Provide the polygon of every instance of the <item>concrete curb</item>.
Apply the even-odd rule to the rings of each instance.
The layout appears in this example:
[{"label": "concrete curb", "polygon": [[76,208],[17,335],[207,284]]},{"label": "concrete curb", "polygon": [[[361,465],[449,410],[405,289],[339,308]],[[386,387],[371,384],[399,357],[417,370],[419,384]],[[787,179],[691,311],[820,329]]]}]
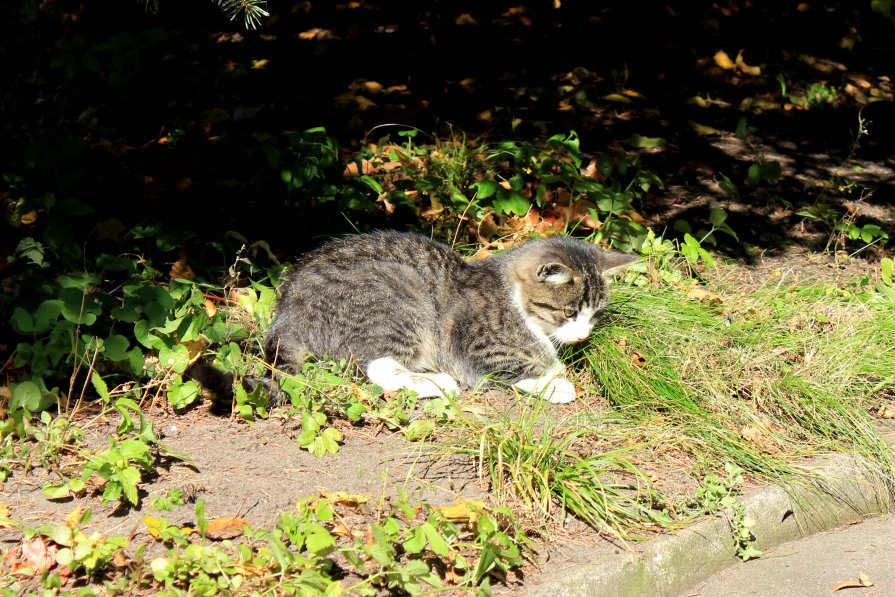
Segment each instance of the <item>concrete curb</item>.
[{"label": "concrete curb", "polygon": [[[672,534],[662,536],[633,546],[636,552],[624,552],[563,572],[561,576],[546,576],[526,590],[526,594],[541,597],[593,595],[597,596],[640,597],[645,596],[674,597],[737,562],[732,532],[726,516],[721,515],[700,521]],[[855,457],[841,455],[831,458],[815,470],[817,477],[810,485],[785,489],[775,486],[748,494],[741,498],[748,515],[757,521],[753,531],[756,547],[762,550],[851,522],[862,516],[887,513],[895,507],[891,487],[893,480],[886,478],[865,461]]]}]

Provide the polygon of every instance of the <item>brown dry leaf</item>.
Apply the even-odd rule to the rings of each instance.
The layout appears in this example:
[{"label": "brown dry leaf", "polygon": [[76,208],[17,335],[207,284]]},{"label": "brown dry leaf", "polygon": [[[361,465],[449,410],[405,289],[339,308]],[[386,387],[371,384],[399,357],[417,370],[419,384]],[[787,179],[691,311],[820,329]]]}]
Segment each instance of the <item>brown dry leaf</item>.
[{"label": "brown dry leaf", "polygon": [[112,562],[116,568],[124,568],[127,564],[127,559],[124,553],[119,551],[114,554]]},{"label": "brown dry leaf", "polygon": [[337,536],[346,537],[351,535],[349,529],[342,523],[337,523],[330,531],[330,533]]},{"label": "brown dry leaf", "polygon": [[266,67],[269,62],[269,59],[258,59],[252,61],[252,69],[256,70],[260,70]]},{"label": "brown dry leaf", "polygon": [[309,41],[314,40],[337,39],[333,31],[328,29],[314,28],[298,33],[300,39]]},{"label": "brown dry leaf", "polygon": [[750,66],[746,64],[743,58],[743,50],[741,49],[738,54],[736,60],[735,64],[742,72],[749,75],[756,76],[761,75],[761,68],[756,66]]},{"label": "brown dry leaf", "polygon": [[895,418],[895,405],[889,404],[882,404],[877,412],[877,416],[884,419],[890,419]]},{"label": "brown dry leaf", "polygon": [[54,544],[47,545],[41,537],[37,537],[32,540],[22,544],[22,556],[29,567],[33,570],[35,574],[40,574],[49,569],[55,564],[55,555],[58,549]]},{"label": "brown dry leaf", "polygon": [[186,260],[186,256],[184,254],[178,261],[174,262],[169,273],[169,279],[184,279],[191,280],[195,278],[195,273]]},{"label": "brown dry leaf", "polygon": [[688,290],[688,294],[687,296],[688,300],[692,300],[707,301],[718,304],[723,303],[723,299],[718,295],[702,287],[694,286]]},{"label": "brown dry leaf", "polygon": [[461,26],[475,26],[479,24],[477,20],[469,13],[461,13],[455,20],[455,24]]},{"label": "brown dry leaf", "polygon": [[833,587],[832,591],[837,592],[844,589],[853,588],[863,588],[873,586],[873,582],[867,577],[865,573],[861,572],[859,575],[859,579],[855,580],[845,580],[838,583]]},{"label": "brown dry leaf", "polygon": [[206,528],[206,537],[212,540],[218,541],[237,537],[241,535],[249,524],[246,519],[233,516],[222,516],[211,521]]},{"label": "brown dry leaf", "polygon": [[715,64],[722,68],[726,70],[733,70],[736,66],[734,62],[730,58],[727,53],[722,50],[718,50],[713,57]]},{"label": "brown dry leaf", "polygon": [[740,430],[740,435],[745,439],[765,452],[776,454],[782,452],[776,440],[768,431],[759,424],[746,424]]},{"label": "brown dry leaf", "polygon": [[32,210],[24,214],[20,217],[20,223],[26,226],[34,223],[37,219],[38,215],[37,211]]},{"label": "brown dry leaf", "polygon": [[217,308],[214,302],[210,299],[205,299],[204,304],[205,312],[209,318],[213,318],[217,312]]}]

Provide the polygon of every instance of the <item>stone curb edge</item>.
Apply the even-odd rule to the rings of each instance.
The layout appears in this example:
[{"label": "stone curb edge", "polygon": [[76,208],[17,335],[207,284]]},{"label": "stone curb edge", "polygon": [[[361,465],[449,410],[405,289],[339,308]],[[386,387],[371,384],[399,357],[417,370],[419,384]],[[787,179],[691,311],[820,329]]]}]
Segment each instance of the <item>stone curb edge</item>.
[{"label": "stone curb edge", "polygon": [[[722,514],[695,523],[673,533],[632,545],[634,551],[623,552],[539,580],[537,584],[526,589],[525,594],[536,597],[594,596],[641,597],[645,595],[660,597],[678,597],[683,592],[737,562],[732,530],[726,516]],[[757,521],[753,531],[756,548],[763,550],[852,522],[864,516],[883,514],[895,509],[892,489],[893,479],[888,478],[859,457],[836,455],[814,470],[816,477],[809,484],[791,487],[787,490],[774,486],[741,496],[747,515]]]}]

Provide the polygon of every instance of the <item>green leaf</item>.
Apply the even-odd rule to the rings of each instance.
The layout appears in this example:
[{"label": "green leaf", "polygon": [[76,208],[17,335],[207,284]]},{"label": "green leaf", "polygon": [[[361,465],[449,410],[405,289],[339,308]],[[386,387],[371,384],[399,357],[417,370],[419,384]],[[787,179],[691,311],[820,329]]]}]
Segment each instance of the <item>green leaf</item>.
[{"label": "green leaf", "polygon": [[501,189],[498,193],[492,204],[495,210],[501,213],[509,215],[513,214],[523,216],[527,214],[531,207],[530,201],[523,195],[517,191],[511,190]]},{"label": "green leaf", "polygon": [[409,441],[418,441],[424,439],[434,431],[435,423],[432,419],[418,419],[409,424],[403,431],[405,438]]},{"label": "green leaf", "polygon": [[92,384],[100,397],[104,403],[108,403],[110,399],[110,394],[107,385],[98,372],[94,370],[91,379]]},{"label": "green leaf", "polygon": [[14,254],[16,258],[23,258],[27,259],[36,265],[41,266],[44,264],[45,250],[43,245],[30,237],[26,237],[19,242],[15,250]]},{"label": "green leaf", "polygon": [[139,498],[137,486],[141,479],[141,475],[139,470],[131,465],[118,472],[118,478],[125,496],[129,502],[135,506],[138,505]]},{"label": "green leaf", "polygon": [[430,523],[426,522],[421,527],[427,539],[431,550],[438,555],[443,557],[447,557],[449,550],[448,544],[435,527]]},{"label": "green leaf", "polygon": [[10,321],[15,331],[20,334],[31,334],[34,330],[34,320],[29,312],[20,307],[16,307],[13,311],[13,315]]},{"label": "green leaf", "polygon": [[710,212],[710,221],[713,226],[717,228],[723,225],[727,218],[727,214],[725,210],[720,208],[713,208]]},{"label": "green leaf", "polygon": [[488,180],[476,181],[470,186],[476,190],[476,197],[479,199],[486,199],[496,194],[500,187],[497,182]]},{"label": "green leaf", "polygon": [[187,347],[181,344],[175,344],[171,347],[164,347],[159,350],[159,362],[160,366],[166,369],[170,369],[179,373],[183,373],[186,369],[189,363],[189,353]]},{"label": "green leaf", "polygon": [[127,358],[127,351],[130,345],[128,339],[122,335],[112,335],[104,340],[103,344],[104,348],[103,353],[106,358],[116,362],[124,360]]},{"label": "green leaf", "polygon": [[41,488],[41,492],[50,499],[60,499],[69,497],[70,491],[67,484],[50,484]]},{"label": "green leaf", "polygon": [[421,527],[414,528],[414,530],[410,538],[404,541],[402,545],[405,551],[412,554],[416,554],[421,553],[425,546],[426,542],[426,535]]},{"label": "green leaf", "polygon": [[183,408],[194,402],[200,396],[200,387],[194,380],[190,380],[180,383],[173,383],[169,384],[167,395],[169,402],[173,408],[178,409]]},{"label": "green leaf", "polygon": [[42,411],[49,407],[56,399],[52,393],[48,392],[45,393],[39,385],[33,381],[25,381],[18,384],[13,388],[12,397],[10,404],[10,410],[14,412],[23,408],[32,413],[37,413]]},{"label": "green leaf", "polygon": [[122,457],[128,460],[135,460],[140,461],[146,455],[150,448],[147,444],[142,441],[135,439],[128,439],[123,441],[119,444],[118,449]]}]

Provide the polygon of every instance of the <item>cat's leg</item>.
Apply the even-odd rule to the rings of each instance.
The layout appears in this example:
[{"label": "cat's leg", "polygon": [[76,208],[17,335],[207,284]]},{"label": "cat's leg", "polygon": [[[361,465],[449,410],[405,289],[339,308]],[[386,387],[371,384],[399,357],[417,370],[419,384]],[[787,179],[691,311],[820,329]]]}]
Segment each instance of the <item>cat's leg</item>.
[{"label": "cat's leg", "polygon": [[565,371],[563,364],[558,363],[538,378],[524,379],[512,384],[517,388],[536,395],[548,400],[552,403],[569,403],[576,399],[575,385],[569,381],[561,377]]},{"label": "cat's leg", "polygon": [[386,391],[396,391],[404,388],[415,391],[420,398],[437,397],[459,391],[457,383],[448,373],[429,373],[413,372],[391,357],[384,357],[370,360],[365,368],[368,379]]}]

